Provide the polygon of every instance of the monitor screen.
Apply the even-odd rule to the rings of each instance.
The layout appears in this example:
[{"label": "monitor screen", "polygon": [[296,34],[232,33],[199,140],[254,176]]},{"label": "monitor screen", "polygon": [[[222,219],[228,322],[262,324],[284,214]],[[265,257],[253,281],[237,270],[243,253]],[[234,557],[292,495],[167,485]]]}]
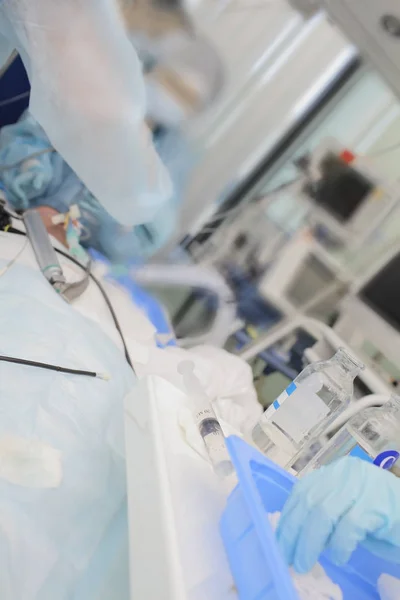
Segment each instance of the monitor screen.
[{"label": "monitor screen", "polygon": [[400,253],[398,253],[391,261],[371,279],[359,293],[359,297],[372,309],[376,312],[395,329],[400,332]]},{"label": "monitor screen", "polygon": [[325,209],[335,218],[342,223],[348,221],[371,193],[375,186],[373,182],[369,180],[361,173],[346,163],[337,155],[330,153],[321,161],[320,168],[322,176],[318,182],[311,186],[307,186],[306,192],[320,207]]}]

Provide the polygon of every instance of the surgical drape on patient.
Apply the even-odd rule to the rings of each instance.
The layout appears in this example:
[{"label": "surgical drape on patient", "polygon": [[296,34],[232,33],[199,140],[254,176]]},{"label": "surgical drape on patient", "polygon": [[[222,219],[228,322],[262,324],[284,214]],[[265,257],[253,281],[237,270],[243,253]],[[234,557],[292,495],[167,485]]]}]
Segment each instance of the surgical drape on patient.
[{"label": "surgical drape on patient", "polygon": [[[0,600],[63,600],[79,598],[92,599],[91,594],[78,595],[82,581],[90,575],[90,566],[104,549],[112,555],[119,550],[113,531],[117,517],[124,510],[126,497],[123,412],[124,397],[132,391],[135,378],[122,353],[94,322],[83,317],[55,293],[40,272],[16,264],[0,280],[0,354],[72,368],[107,373],[110,380],[73,375],[0,361]],[[106,578],[109,564],[101,566],[102,573]]]}]

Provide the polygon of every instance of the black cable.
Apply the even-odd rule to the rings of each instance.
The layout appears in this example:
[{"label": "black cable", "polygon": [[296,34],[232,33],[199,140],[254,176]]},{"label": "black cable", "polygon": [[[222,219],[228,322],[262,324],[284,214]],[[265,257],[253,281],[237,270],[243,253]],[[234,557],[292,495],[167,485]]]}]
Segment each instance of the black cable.
[{"label": "black cable", "polygon": [[[134,372],[134,369],[129,353],[123,333],[116,314],[108,295],[103,286],[97,278],[89,271],[89,276],[97,286],[108,308],[113,320],[115,326],[120,336],[123,345],[125,357],[129,365]],[[88,271],[80,262],[66,252],[63,251],[55,247],[56,252],[57,252],[66,258],[70,260],[79,267],[86,272]]]},{"label": "black cable", "polygon": [[87,371],[83,370],[79,370],[58,366],[40,362],[0,355],[0,361],[29,366],[44,369],[65,373],[77,375],[81,375],[95,378],[98,377],[102,379],[107,379],[107,377],[102,375],[95,372]]},{"label": "black cable", "polygon": [[[135,371],[128,350],[124,336],[116,314],[108,295],[100,281],[82,264],[76,259],[66,252],[58,248],[54,247],[55,251],[75,264],[87,273],[88,272],[89,276],[97,286],[103,298],[106,303],[113,320],[115,326],[120,336],[123,345],[125,357],[129,365],[135,373]],[[26,232],[10,227],[6,232],[27,236]]]}]

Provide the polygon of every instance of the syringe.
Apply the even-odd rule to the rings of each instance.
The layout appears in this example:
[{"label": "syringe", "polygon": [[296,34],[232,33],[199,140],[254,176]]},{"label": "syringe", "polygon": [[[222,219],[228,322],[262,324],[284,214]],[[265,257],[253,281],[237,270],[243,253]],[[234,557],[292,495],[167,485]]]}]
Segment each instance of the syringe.
[{"label": "syringe", "polygon": [[178,366],[178,371],[183,377],[183,381],[188,395],[192,402],[191,408],[193,412],[195,423],[203,440],[210,460],[217,475],[224,477],[230,475],[233,471],[233,466],[226,447],[224,435],[220,424],[217,419],[209,399],[194,372],[194,365],[192,361],[183,361]]}]

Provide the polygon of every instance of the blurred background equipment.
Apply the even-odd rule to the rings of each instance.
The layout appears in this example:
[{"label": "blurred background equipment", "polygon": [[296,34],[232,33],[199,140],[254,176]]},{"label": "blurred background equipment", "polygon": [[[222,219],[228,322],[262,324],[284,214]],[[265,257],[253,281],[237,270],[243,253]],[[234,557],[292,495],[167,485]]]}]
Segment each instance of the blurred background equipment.
[{"label": "blurred background equipment", "polygon": [[[355,374],[353,399],[339,421],[327,424],[326,437],[367,406],[380,406],[397,391],[400,379],[400,240],[400,11],[397,0],[309,0],[204,0],[185,2],[119,0],[119,6],[127,35],[140,57],[147,97],[146,118],[155,145],[175,186],[164,210],[132,231],[98,213],[98,198],[88,195],[76,173],[71,175],[83,199],[81,225],[97,235],[81,243],[106,255],[108,274],[151,313],[149,292],[168,327],[158,331],[158,345],[191,347],[205,341],[224,348],[250,365],[259,405],[254,413],[270,407],[309,364],[328,360],[342,347],[366,367]],[[132,529],[132,589],[141,597],[229,599],[236,593],[218,532],[218,521],[226,498],[197,455],[176,460],[179,423],[171,406],[181,400],[163,372],[162,379],[140,389],[144,402],[131,402],[127,454],[130,491],[137,530]],[[31,197],[57,212],[64,236],[72,206],[52,205],[53,198],[67,202],[67,179],[58,177],[72,169],[46,138],[28,132],[22,144],[15,131],[23,127],[31,89],[19,57],[7,52],[7,61],[0,73],[0,143],[14,127],[14,138],[1,147],[0,179],[4,206],[12,212],[30,207]],[[154,576],[149,582],[144,539],[155,549]],[[145,408],[150,434],[143,431],[138,405]],[[33,142],[37,156],[24,151]],[[23,192],[30,200],[22,207]],[[241,403],[244,414],[249,407]]]},{"label": "blurred background equipment", "polygon": [[297,10],[302,13],[305,17],[309,17],[313,15],[320,10],[321,6],[321,2],[318,0],[289,0],[290,4]]},{"label": "blurred background equipment", "polygon": [[362,0],[338,0],[323,0],[322,5],[340,29],[356,44],[360,51],[373,65],[391,88],[396,95],[400,95],[400,69],[399,65],[400,49],[399,41],[400,37],[400,20],[399,7],[396,0],[387,0],[379,5],[370,0],[366,2]]},{"label": "blurred background equipment", "polygon": [[[180,102],[189,117],[209,106],[219,94],[224,82],[224,69],[220,58],[211,41],[198,32],[188,6],[181,0],[119,0],[129,36],[142,62],[145,73],[150,74],[147,85],[151,88],[156,82]],[[153,109],[150,92],[150,110],[150,114]]]},{"label": "blurred background equipment", "polygon": [[[397,42],[395,25],[396,6],[388,2],[377,15],[371,3],[363,12],[350,2],[322,3],[334,20],[333,24],[314,2],[280,1],[255,3],[239,0],[215,3],[153,2],[119,2],[128,35],[142,59],[148,95],[147,117],[166,163],[185,164],[185,175],[174,178],[176,198],[158,220],[136,231],[135,244],[122,244],[124,237],[108,225],[99,249],[112,257],[113,250],[106,240],[121,240],[118,258],[133,250],[136,258],[172,264],[199,265],[217,270],[232,291],[237,307],[236,319],[232,321],[228,348],[242,351],[278,323],[305,314],[330,325],[342,322],[343,307],[350,306],[354,284],[392,250],[400,222],[398,203],[398,161],[400,157],[400,107],[397,99],[364,57],[377,64],[392,89],[396,90],[396,69],[383,68],[382,61]],[[204,335],[212,322],[219,303],[214,294],[190,287],[152,283],[151,287],[167,306],[179,337],[189,338]],[[12,121],[29,94],[18,58],[13,58],[2,72],[3,89],[18,93],[0,100],[1,123]],[[278,371],[293,374],[304,344],[313,342],[305,336],[266,350],[270,363],[264,370],[276,379]],[[349,35],[348,23],[354,15],[349,44],[337,24]],[[375,45],[368,43],[375,34]],[[371,26],[378,21],[379,31]]]}]

